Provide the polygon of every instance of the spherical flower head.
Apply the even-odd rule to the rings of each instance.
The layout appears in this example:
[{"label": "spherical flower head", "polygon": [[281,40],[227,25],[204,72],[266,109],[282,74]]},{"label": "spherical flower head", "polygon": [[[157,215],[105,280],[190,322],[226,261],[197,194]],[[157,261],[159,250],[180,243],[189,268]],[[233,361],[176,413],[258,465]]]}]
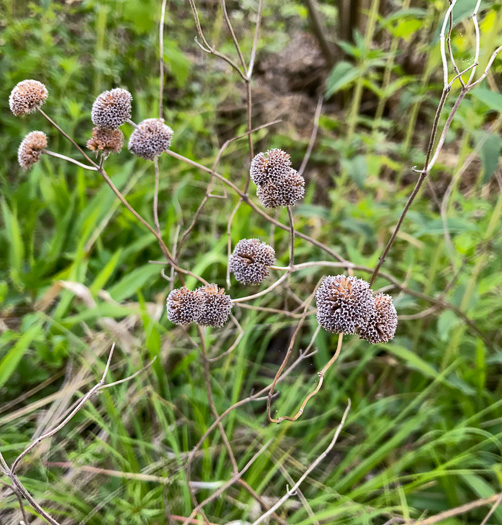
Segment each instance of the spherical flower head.
[{"label": "spherical flower head", "polygon": [[196,292],[201,298],[202,302],[195,319],[196,323],[202,326],[221,327],[228,321],[228,319],[232,305],[231,299],[229,295],[225,295],[224,289],[220,289],[216,284],[211,284],[198,289]]},{"label": "spherical flower head", "polygon": [[119,152],[121,151],[123,144],[124,136],[121,130],[117,129],[112,129],[104,128],[97,126],[92,129],[92,136],[87,143],[87,148],[93,151],[102,151],[106,153]]},{"label": "spherical flower head", "polygon": [[169,126],[165,125],[163,119],[150,118],[143,121],[139,124],[132,134],[129,141],[129,148],[130,152],[137,156],[141,157],[147,160],[153,160],[164,152],[168,151],[171,145],[171,140],[173,135],[173,131]]},{"label": "spherical flower head", "polygon": [[92,109],[91,117],[94,124],[101,127],[111,129],[116,129],[126,122],[131,116],[131,106],[132,96],[127,90],[116,88],[109,91],[105,91],[99,95],[93,104]]},{"label": "spherical flower head", "polygon": [[11,92],[9,99],[9,105],[12,112],[15,116],[21,116],[33,112],[41,107],[47,98],[48,92],[44,84],[35,80],[23,80],[16,85]]},{"label": "spherical flower head", "polygon": [[360,338],[364,339],[373,344],[384,343],[388,342],[394,337],[398,322],[398,317],[391,296],[385,294],[379,293],[374,298],[375,309],[372,313],[366,325],[359,328],[358,333]]},{"label": "spherical flower head", "polygon": [[182,288],[172,290],[167,299],[167,315],[169,320],[173,323],[179,325],[187,325],[194,321],[201,306],[202,298],[196,291],[192,291],[183,286]]},{"label": "spherical flower head", "polygon": [[355,334],[359,328],[366,326],[369,320],[375,311],[375,305],[371,289],[366,281],[350,276],[338,275],[325,277],[316,293],[317,309],[317,319],[322,328],[333,333]]},{"label": "spherical flower head", "polygon": [[275,263],[275,252],[273,248],[267,244],[256,239],[242,239],[237,244],[229,260],[230,271],[234,274],[238,282],[248,285],[259,285],[269,274],[269,267]]},{"label": "spherical flower head", "polygon": [[291,206],[304,197],[305,193],[305,181],[303,177],[299,175],[294,169],[290,169],[289,174],[276,182],[270,182],[258,187],[257,191],[257,195],[263,206],[270,208],[276,208],[282,206]]},{"label": "spherical flower head", "polygon": [[264,153],[260,153],[255,156],[251,163],[250,172],[251,180],[258,186],[271,182],[278,182],[284,177],[288,175],[291,169],[290,155],[279,149],[272,149]]},{"label": "spherical flower head", "polygon": [[22,141],[18,149],[18,162],[22,168],[27,169],[34,165],[40,159],[42,152],[47,146],[47,137],[42,131],[32,131]]}]

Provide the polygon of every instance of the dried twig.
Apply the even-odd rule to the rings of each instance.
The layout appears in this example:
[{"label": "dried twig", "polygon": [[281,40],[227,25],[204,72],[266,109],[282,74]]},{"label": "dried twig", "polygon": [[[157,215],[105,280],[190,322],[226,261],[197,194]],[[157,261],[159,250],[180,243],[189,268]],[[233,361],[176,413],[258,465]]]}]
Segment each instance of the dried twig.
[{"label": "dried twig", "polygon": [[275,504],[271,508],[271,509],[257,519],[252,525],[257,525],[261,523],[286,502],[296,491],[313,470],[318,466],[329,453],[335,445],[342,429],[345,423],[346,418],[351,406],[350,398],[349,400],[341,421],[336,431],[332,440],[326,449],[309,467],[294,486],[286,492],[286,494]]}]

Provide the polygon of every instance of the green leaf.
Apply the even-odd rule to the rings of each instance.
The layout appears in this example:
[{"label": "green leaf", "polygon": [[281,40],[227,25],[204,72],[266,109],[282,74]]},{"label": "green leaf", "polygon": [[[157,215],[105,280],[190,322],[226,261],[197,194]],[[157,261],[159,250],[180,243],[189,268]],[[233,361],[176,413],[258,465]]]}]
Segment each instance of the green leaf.
[{"label": "green leaf", "polygon": [[20,228],[16,213],[10,210],[6,202],[2,200],[2,208],[5,226],[4,233],[6,235],[9,248],[9,268],[12,281],[21,289],[24,287],[21,277],[25,251]]},{"label": "green leaf", "polygon": [[3,358],[0,362],[0,388],[5,384],[14,371],[28,349],[31,343],[42,331],[42,323],[37,323],[29,328],[19,339],[17,342]]},{"label": "green leaf", "polygon": [[176,82],[177,86],[181,88],[185,86],[189,76],[191,65],[190,61],[180,49],[176,41],[172,40],[165,40],[164,45],[164,61],[168,66]]},{"label": "green leaf", "polygon": [[360,76],[361,72],[359,69],[350,63],[342,60],[335,65],[327,79],[327,83],[326,98],[330,98],[335,93],[347,87],[356,79]]},{"label": "green leaf", "polygon": [[149,265],[138,268],[129,273],[109,290],[109,292],[113,299],[120,302],[130,297],[135,294],[137,290],[142,288],[147,282],[155,278],[158,278],[160,274],[160,269],[158,265]]},{"label": "green leaf", "polygon": [[415,353],[403,346],[393,343],[384,345],[385,349],[404,361],[411,367],[421,372],[424,376],[436,379],[440,378],[438,371],[431,365],[425,361]]},{"label": "green leaf", "polygon": [[[458,0],[452,12],[453,17],[453,27],[463,20],[472,15],[472,14],[478,0]],[[432,46],[438,43],[444,19],[444,16],[441,16],[434,37],[432,41]],[[489,7],[491,3],[487,0],[482,0],[478,13]],[[448,31],[448,22],[446,26],[446,31]]]},{"label": "green leaf", "polygon": [[120,257],[122,253],[122,248],[119,248],[114,254],[96,278],[94,282],[90,287],[90,291],[93,296],[96,296],[97,293],[105,287],[106,283],[109,279],[114,271],[118,263]]},{"label": "green leaf", "polygon": [[500,136],[493,134],[489,134],[482,146],[480,152],[480,156],[483,166],[484,171],[483,176],[482,183],[485,184],[489,181],[498,166],[498,162],[501,151],[502,142]]},{"label": "green leaf", "polygon": [[479,87],[472,90],[472,95],[480,101],[491,109],[498,112],[502,112],[502,94],[493,91],[485,87]]},{"label": "green leaf", "polygon": [[446,310],[439,316],[438,323],[438,332],[440,340],[444,342],[448,341],[450,333],[453,328],[461,323],[461,321],[452,310]]},{"label": "green leaf", "polygon": [[343,169],[347,172],[349,176],[355,183],[359,189],[363,188],[367,173],[366,159],[364,155],[357,155],[351,159],[342,159],[341,164]]}]

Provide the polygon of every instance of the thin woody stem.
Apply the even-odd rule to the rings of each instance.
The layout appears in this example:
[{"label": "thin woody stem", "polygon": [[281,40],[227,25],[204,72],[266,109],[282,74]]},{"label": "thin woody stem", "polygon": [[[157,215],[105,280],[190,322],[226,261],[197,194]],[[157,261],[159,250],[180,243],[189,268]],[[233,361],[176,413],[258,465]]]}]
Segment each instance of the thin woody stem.
[{"label": "thin woody stem", "polygon": [[[271,415],[271,403],[275,388],[291,356],[296,339],[302,327],[308,312],[308,308],[317,290],[318,284],[314,291],[306,301],[302,316],[291,339],[285,356],[283,361],[274,378],[267,396],[267,416],[269,421],[278,423],[279,421],[274,419]],[[287,273],[282,277],[288,277]]]},{"label": "thin woody stem", "polygon": [[[229,187],[249,206],[259,215],[269,222],[286,231],[290,231],[290,228],[275,219],[271,217],[252,201],[250,200],[248,195],[243,192],[232,182],[213,170],[181,155],[171,150],[167,152],[167,154],[199,169],[206,172],[211,173]],[[323,243],[298,231],[295,231],[295,236],[301,238],[318,247],[339,261],[350,264]]]},{"label": "thin woody stem", "polygon": [[291,206],[286,206],[288,214],[290,227],[290,267],[291,271],[294,271],[294,253],[295,235],[294,220],[292,211]]},{"label": "thin woody stem", "polygon": [[78,144],[61,128],[57,124],[40,108],[38,108],[39,113],[43,115],[49,122],[53,126],[68,140],[75,146],[89,163],[93,166],[98,169],[99,168],[98,164],[94,162]]},{"label": "thin woody stem", "polygon": [[61,159],[74,164],[84,169],[91,171],[98,171],[99,167],[89,166],[64,155],[45,149],[41,153],[57,158]]},{"label": "thin woody stem", "polygon": [[[296,421],[303,413],[306,406],[312,397],[313,397],[318,393],[322,386],[324,379],[325,374],[338,358],[342,347],[343,337],[343,333],[340,333],[339,335],[337,347],[336,352],[330,360],[323,368],[319,373],[318,371],[319,381],[317,387],[310,393],[307,396],[302,403],[300,408],[297,413],[293,416],[282,416],[277,419],[271,421],[274,422],[279,423],[285,420],[290,421]],[[320,328],[319,325],[315,333],[317,334]]]},{"label": "thin woody stem", "polygon": [[163,108],[164,86],[164,27],[166,6],[167,0],[162,0],[161,15],[159,31],[159,52],[160,50],[159,65],[159,118],[163,119]]},{"label": "thin woody stem", "polygon": [[160,237],[160,226],[158,212],[158,205],[159,183],[159,168],[158,159],[157,155],[154,159],[154,165],[155,177],[154,188],[153,209],[154,221],[157,233]]}]

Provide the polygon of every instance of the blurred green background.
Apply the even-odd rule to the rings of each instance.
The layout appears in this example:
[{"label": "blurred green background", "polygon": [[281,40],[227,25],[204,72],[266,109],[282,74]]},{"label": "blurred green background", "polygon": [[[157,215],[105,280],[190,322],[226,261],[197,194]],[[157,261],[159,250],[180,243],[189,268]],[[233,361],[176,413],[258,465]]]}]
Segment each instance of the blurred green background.
[{"label": "blurred green background", "polygon": [[[19,472],[26,489],[63,524],[173,524],[192,510],[184,468],[186,457],[213,420],[208,404],[199,352],[182,330],[167,321],[164,306],[171,285],[161,276],[162,255],[154,237],[122,207],[99,175],[46,156],[27,173],[17,166],[16,150],[26,132],[42,129],[48,136],[50,150],[83,159],[39,114],[17,119],[9,112],[8,95],[16,83],[30,77],[44,82],[50,92],[44,110],[83,146],[91,133],[90,108],[101,91],[122,86],[133,94],[133,121],[158,116],[160,1],[146,0],[29,2],[1,0],[0,29],[1,192],[0,269],[0,448],[9,463],[75,400],[99,380],[112,340],[118,343],[109,381],[130,375],[156,355],[159,359],[149,371],[100,395],[54,438],[24,459]],[[466,97],[452,123],[442,155],[414,205],[383,268],[410,289],[453,305],[473,321],[469,325],[457,311],[401,291],[380,276],[374,285],[392,294],[401,320],[393,343],[375,346],[346,336],[341,356],[326,377],[323,388],[296,423],[267,424],[264,402],[250,403],[232,412],[223,422],[241,468],[269,438],[273,442],[243,477],[270,505],[285,494],[288,473],[295,481],[328,444],[350,398],[353,405],[336,447],[301,487],[310,509],[294,496],[278,513],[291,524],[383,524],[394,518],[419,519],[501,491],[502,383],[501,321],[502,317],[500,136],[502,96],[498,91],[502,63],[497,59],[486,81]],[[256,152],[277,146],[289,152],[297,169],[309,144],[318,97],[325,97],[318,135],[306,172],[306,199],[294,209],[296,226],[354,263],[374,268],[416,180],[411,166],[421,166],[442,86],[438,31],[448,4],[447,0],[319,2],[316,9],[327,45],[323,53],[307,2],[265,0],[253,82],[253,126],[280,119],[280,123],[252,135]],[[169,0],[166,9],[164,117],[175,132],[172,150],[210,167],[222,143],[246,130],[245,86],[223,61],[204,53],[194,42],[195,26],[188,2]],[[211,365],[212,385],[218,412],[271,382],[298,321],[277,313],[233,308],[246,334],[232,354]],[[165,155],[160,158],[160,219],[163,238],[170,247],[188,226],[207,188],[208,175]],[[181,264],[224,287],[227,261],[226,220],[239,199],[229,193],[227,199],[210,199],[183,250]],[[137,210],[153,224],[154,165],[124,151],[107,160],[107,172]],[[336,347],[336,336],[320,331],[315,343],[318,352],[299,366],[280,387],[272,408],[277,415],[294,413]],[[218,431],[212,432],[192,466],[191,479],[200,502],[233,474]],[[212,523],[250,523],[262,513],[258,504],[237,484],[204,509]],[[288,265],[288,235],[240,206],[231,231],[232,243],[251,236],[274,243],[280,265]],[[294,310],[329,269],[313,268],[293,274],[289,284],[251,303],[255,306]],[[455,7],[452,46],[460,70],[472,63],[476,37],[470,17],[475,1],[462,0]],[[483,71],[494,49],[502,43],[501,1],[482,2],[480,11],[481,47],[478,71]],[[198,3],[205,36],[216,49],[238,60],[217,0]],[[251,54],[258,1],[226,2],[246,62]],[[218,171],[242,188],[250,165],[246,139],[234,142],[223,155]],[[237,335],[231,324],[207,333],[211,357],[228,349]],[[19,523],[19,504],[8,488],[0,484],[0,523]],[[328,255],[302,240],[296,240],[296,262],[326,260]],[[481,507],[445,521],[449,524],[480,524],[490,507]],[[313,316],[305,323],[295,349],[306,347],[317,325]],[[256,292],[232,280],[232,298]],[[456,83],[446,106],[441,126],[459,91]],[[487,523],[502,524],[502,505]],[[286,224],[286,210],[267,212]]]}]

